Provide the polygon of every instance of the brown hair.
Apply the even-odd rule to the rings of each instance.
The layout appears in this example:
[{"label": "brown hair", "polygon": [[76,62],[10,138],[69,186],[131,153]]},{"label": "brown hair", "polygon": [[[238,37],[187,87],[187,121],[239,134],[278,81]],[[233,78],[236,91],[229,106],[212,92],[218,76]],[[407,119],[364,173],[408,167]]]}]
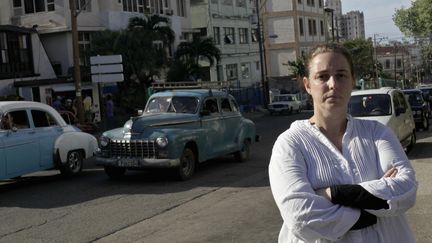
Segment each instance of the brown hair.
[{"label": "brown hair", "polygon": [[309,64],[311,60],[315,57],[320,54],[333,52],[336,53],[342,54],[346,59],[347,60],[350,67],[350,71],[353,78],[354,80],[354,70],[352,58],[350,53],[346,48],[339,44],[333,43],[324,43],[326,44],[321,44],[317,45],[309,51],[309,53],[306,60],[306,75],[308,78],[309,74],[309,68],[310,70]]}]

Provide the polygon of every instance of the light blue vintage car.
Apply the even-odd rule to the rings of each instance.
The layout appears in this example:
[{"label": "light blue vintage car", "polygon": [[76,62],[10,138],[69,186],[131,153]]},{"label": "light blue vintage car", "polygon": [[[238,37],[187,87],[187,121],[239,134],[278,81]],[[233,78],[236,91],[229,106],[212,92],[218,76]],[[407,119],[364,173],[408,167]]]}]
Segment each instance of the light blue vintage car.
[{"label": "light blue vintage car", "polygon": [[100,150],[96,155],[96,163],[104,167],[106,174],[113,179],[124,175],[127,169],[158,168],[174,168],[181,180],[189,179],[194,173],[196,164],[207,160],[229,154],[233,154],[238,162],[246,161],[249,157],[251,143],[258,141],[255,125],[252,121],[243,117],[235,100],[232,96],[223,91],[204,89],[180,90],[157,92],[150,97],[142,114],[127,121],[123,127],[104,132],[100,138]]},{"label": "light blue vintage car", "polygon": [[56,168],[60,170],[62,174],[68,175],[73,175],[81,172],[83,165],[85,159],[93,156],[98,146],[96,138],[89,134],[82,132],[77,128],[67,124],[56,110],[49,106],[38,102],[18,101],[5,101],[0,103],[0,179],[7,179],[17,177],[34,172],[49,169]]}]

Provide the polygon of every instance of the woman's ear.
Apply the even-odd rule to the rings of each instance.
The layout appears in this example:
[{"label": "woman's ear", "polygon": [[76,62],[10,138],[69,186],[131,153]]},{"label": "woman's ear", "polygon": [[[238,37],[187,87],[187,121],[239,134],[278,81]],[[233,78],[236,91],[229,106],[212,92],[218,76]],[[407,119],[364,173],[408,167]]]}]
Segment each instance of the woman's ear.
[{"label": "woman's ear", "polygon": [[310,84],[309,80],[305,75],[303,78],[303,82],[304,88],[308,94],[311,94],[310,89]]}]

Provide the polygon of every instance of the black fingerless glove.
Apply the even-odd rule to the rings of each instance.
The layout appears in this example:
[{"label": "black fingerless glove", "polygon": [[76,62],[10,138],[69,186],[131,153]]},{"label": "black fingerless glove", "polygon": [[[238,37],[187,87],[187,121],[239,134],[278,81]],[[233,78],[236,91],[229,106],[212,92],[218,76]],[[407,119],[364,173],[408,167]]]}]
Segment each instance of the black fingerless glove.
[{"label": "black fingerless glove", "polygon": [[331,193],[331,199],[332,203],[361,209],[372,209],[376,210],[381,209],[387,209],[390,207],[386,201],[375,196],[370,193],[360,185],[353,185],[347,184],[349,185],[338,185],[330,187]]},{"label": "black fingerless glove", "polygon": [[368,211],[361,210],[361,213],[359,218],[355,224],[349,229],[352,230],[357,230],[373,225],[377,223],[377,217],[374,215],[367,212]]}]

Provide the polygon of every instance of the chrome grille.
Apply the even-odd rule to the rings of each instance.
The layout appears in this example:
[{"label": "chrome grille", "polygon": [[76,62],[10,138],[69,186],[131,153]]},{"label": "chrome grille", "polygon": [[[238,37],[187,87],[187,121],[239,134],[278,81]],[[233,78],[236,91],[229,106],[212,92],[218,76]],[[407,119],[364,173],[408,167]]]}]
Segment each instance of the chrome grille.
[{"label": "chrome grille", "polygon": [[153,140],[111,140],[108,147],[107,146],[109,156],[111,157],[144,158],[157,158],[158,154],[158,148]]}]

